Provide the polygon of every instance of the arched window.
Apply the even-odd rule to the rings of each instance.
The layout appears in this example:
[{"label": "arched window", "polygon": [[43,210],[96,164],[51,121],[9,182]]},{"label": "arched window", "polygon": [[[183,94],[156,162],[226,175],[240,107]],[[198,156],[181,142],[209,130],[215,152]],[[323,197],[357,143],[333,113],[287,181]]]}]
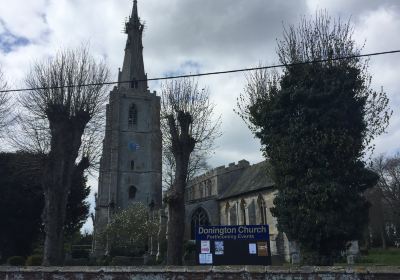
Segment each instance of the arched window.
[{"label": "arched window", "polygon": [[193,212],[191,219],[191,239],[194,240],[195,238],[196,232],[196,228],[201,225],[206,226],[210,225],[209,219],[207,214],[204,209],[200,207]]},{"label": "arched window", "polygon": [[230,206],[229,202],[226,202],[225,207],[225,213],[226,225],[227,225],[231,224],[229,222],[229,210]]},{"label": "arched window", "polygon": [[134,170],[135,166],[135,164],[134,160],[131,160],[130,163],[130,169],[133,170]]},{"label": "arched window", "polygon": [[135,125],[137,124],[137,109],[135,104],[131,104],[130,108],[129,106],[128,121],[128,126],[131,128]]},{"label": "arched window", "polygon": [[185,191],[186,201],[190,201],[191,200],[191,196],[192,190],[189,186],[189,188],[186,188]]},{"label": "arched window", "polygon": [[257,224],[256,219],[256,204],[254,199],[252,199],[247,208],[248,219],[249,225],[253,225]]},{"label": "arched window", "polygon": [[234,205],[230,207],[229,214],[229,225],[237,225],[237,206],[235,203]]},{"label": "arched window", "polygon": [[192,200],[193,198],[193,187],[190,187],[188,190],[188,200]]},{"label": "arched window", "polygon": [[246,225],[247,224],[246,215],[246,204],[244,200],[245,199],[242,199],[240,205],[241,213],[241,217],[243,225]]},{"label": "arched window", "polygon": [[129,199],[134,199],[136,195],[137,189],[136,187],[132,185],[133,186],[130,186],[128,191]]},{"label": "arched window", "polygon": [[266,204],[264,200],[260,194],[257,201],[260,215],[260,224],[267,224],[266,211]]},{"label": "arched window", "polygon": [[212,184],[210,179],[209,178],[206,182],[206,196],[208,197],[212,195]]}]

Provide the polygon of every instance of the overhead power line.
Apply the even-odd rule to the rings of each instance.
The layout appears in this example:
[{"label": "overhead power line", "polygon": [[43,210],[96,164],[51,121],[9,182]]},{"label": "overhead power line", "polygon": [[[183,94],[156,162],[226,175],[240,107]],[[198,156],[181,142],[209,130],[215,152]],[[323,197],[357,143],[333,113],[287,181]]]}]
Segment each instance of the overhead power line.
[{"label": "overhead power line", "polygon": [[136,82],[155,81],[167,80],[183,78],[196,77],[215,75],[227,74],[241,72],[253,71],[258,70],[278,68],[284,67],[299,66],[309,64],[351,59],[358,58],[367,57],[390,54],[400,53],[400,50],[393,50],[389,51],[379,52],[364,54],[360,54],[341,57],[309,61],[293,63],[289,64],[279,64],[275,65],[263,66],[248,68],[210,72],[201,73],[193,74],[187,74],[154,78],[150,78],[146,80],[135,80],[108,82],[82,84],[70,85],[47,87],[25,88],[15,89],[1,90],[0,93],[5,92],[16,92],[37,90],[52,89],[68,88],[75,87],[83,87],[105,85],[114,85],[119,84]]}]

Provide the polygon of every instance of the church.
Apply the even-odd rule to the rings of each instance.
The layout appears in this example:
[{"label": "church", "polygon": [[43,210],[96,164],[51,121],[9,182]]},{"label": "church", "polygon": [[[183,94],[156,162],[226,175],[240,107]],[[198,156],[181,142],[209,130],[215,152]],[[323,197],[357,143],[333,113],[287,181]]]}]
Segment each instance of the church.
[{"label": "church", "polygon": [[[144,26],[138,15],[137,1],[134,0],[131,16],[124,26],[127,37],[122,67],[118,74],[118,85],[113,88],[109,95],[109,102],[106,108],[106,123],[100,167],[95,211],[93,252],[97,257],[107,253],[107,245],[96,240],[97,233],[103,231],[118,209],[124,209],[134,202],[141,202],[155,209],[160,209],[162,205],[162,141],[160,127],[160,97],[148,90],[147,77],[144,68],[142,38]],[[274,184],[268,177],[266,172],[267,164],[263,162],[251,165],[245,160],[241,160],[237,164],[233,163],[213,169],[193,179],[186,188],[186,216],[185,239],[194,239],[193,233],[196,226],[205,225],[270,224],[271,250],[273,255],[288,260],[289,256],[288,241],[285,235],[277,231],[276,222],[270,211],[276,191]]]},{"label": "church", "polygon": [[195,235],[195,228],[199,225],[246,225],[269,224],[271,252],[274,262],[290,261],[289,246],[289,242],[284,233],[278,232],[276,218],[272,216],[270,209],[273,207],[273,200],[277,191],[272,181],[268,176],[268,165],[265,161],[251,165],[245,160],[241,160],[237,163],[231,163],[227,166],[221,166],[211,170],[193,179],[188,185],[186,189],[185,206],[186,213],[185,222],[185,239],[189,240],[193,240]]}]

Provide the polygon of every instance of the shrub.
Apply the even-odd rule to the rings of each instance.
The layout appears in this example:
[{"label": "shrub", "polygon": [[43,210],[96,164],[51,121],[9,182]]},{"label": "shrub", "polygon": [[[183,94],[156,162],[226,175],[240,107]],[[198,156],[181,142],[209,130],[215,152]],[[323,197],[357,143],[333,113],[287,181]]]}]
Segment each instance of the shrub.
[{"label": "shrub", "polygon": [[116,256],[112,258],[111,265],[116,266],[128,266],[132,265],[133,261],[133,258],[124,256]]},{"label": "shrub", "polygon": [[195,242],[191,240],[188,240],[184,242],[184,252],[189,254],[196,251],[196,244]]},{"label": "shrub", "polygon": [[149,218],[148,206],[147,206],[142,203],[132,203],[127,209],[121,210],[114,215],[112,220],[103,232],[99,233],[100,241],[106,243],[107,241],[110,246],[110,256],[127,256],[138,257],[143,255],[146,251],[147,243],[149,238],[156,235],[158,231],[158,220]]},{"label": "shrub", "polygon": [[96,260],[95,264],[99,266],[106,266],[110,265],[112,258],[108,256],[103,256],[101,257],[96,259]]},{"label": "shrub", "polygon": [[65,260],[64,265],[67,266],[88,266],[89,264],[89,259],[85,258],[72,258],[74,259]]},{"label": "shrub", "polygon": [[83,248],[81,249],[76,249],[72,250],[71,255],[72,258],[89,258],[90,252],[89,250]]},{"label": "shrub", "polygon": [[42,263],[43,258],[42,255],[32,255],[28,257],[25,264],[27,266],[40,266]]},{"label": "shrub", "polygon": [[195,260],[196,244],[196,243],[190,240],[189,240],[184,243],[184,255],[183,257],[185,261],[193,261]]},{"label": "shrub", "polygon": [[21,256],[12,256],[7,259],[7,264],[11,266],[23,266],[25,263],[25,259]]}]

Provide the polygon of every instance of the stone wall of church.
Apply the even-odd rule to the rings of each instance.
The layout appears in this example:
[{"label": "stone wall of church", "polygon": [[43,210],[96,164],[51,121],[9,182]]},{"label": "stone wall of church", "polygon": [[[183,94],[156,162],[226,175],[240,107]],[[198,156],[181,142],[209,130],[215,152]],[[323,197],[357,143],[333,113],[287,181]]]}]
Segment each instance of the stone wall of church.
[{"label": "stone wall of church", "polygon": [[268,224],[269,228],[271,245],[271,254],[274,256],[278,256],[287,261],[290,261],[289,247],[289,243],[285,235],[285,234],[278,232],[276,218],[272,216],[270,209],[274,206],[273,203],[274,198],[277,192],[276,190],[264,190],[262,191],[256,192],[226,199],[219,202],[219,212],[221,225]]},{"label": "stone wall of church", "polygon": [[237,164],[233,163],[229,164],[227,167],[221,166],[213,169],[195,178],[189,183],[185,193],[185,209],[186,213],[185,218],[185,239],[192,239],[192,217],[196,210],[203,209],[207,214],[210,225],[219,225],[220,221],[218,196],[224,192],[227,188],[239,178],[244,170],[249,166],[249,162],[245,160],[241,160]]},{"label": "stone wall of church", "polygon": [[192,233],[192,222],[191,224],[192,217],[195,211],[199,209],[203,209],[206,212],[209,219],[210,225],[219,225],[220,223],[219,218],[219,207],[218,203],[215,199],[211,199],[209,200],[199,201],[195,203],[189,204],[186,205],[185,209],[186,213],[185,222],[185,239],[187,240],[192,239],[196,239],[195,238]]},{"label": "stone wall of church", "polygon": [[[117,206],[122,209],[127,208],[130,203],[140,201],[147,205],[153,200],[158,209],[161,205],[161,141],[159,109],[160,98],[155,93],[146,92],[122,91],[120,103],[120,120],[119,127],[120,133],[119,146],[118,181]],[[137,118],[134,125],[129,126],[129,111],[131,105],[135,106],[137,113]],[[129,191],[133,185],[136,191],[134,196],[129,195]]]},{"label": "stone wall of church", "polygon": [[[114,88],[110,95],[110,101],[107,107],[107,119],[106,130],[100,167],[98,196],[96,204],[95,231],[100,234],[112,217],[113,213],[121,209],[126,209],[131,203],[141,202],[147,205],[152,204],[157,210],[161,205],[161,142],[160,119],[160,97],[150,91],[140,92],[135,88],[128,89],[122,88]],[[105,246],[96,241],[94,248],[98,255],[104,253]],[[133,104],[135,108],[135,120],[133,123],[130,109]]]},{"label": "stone wall of church", "polygon": [[193,179],[188,185],[186,189],[186,201],[188,202],[207,199],[220,195],[240,177],[245,169],[245,168],[249,167],[249,162],[245,160],[242,160],[237,163],[239,164],[231,163],[228,167],[220,166],[209,171]]}]

